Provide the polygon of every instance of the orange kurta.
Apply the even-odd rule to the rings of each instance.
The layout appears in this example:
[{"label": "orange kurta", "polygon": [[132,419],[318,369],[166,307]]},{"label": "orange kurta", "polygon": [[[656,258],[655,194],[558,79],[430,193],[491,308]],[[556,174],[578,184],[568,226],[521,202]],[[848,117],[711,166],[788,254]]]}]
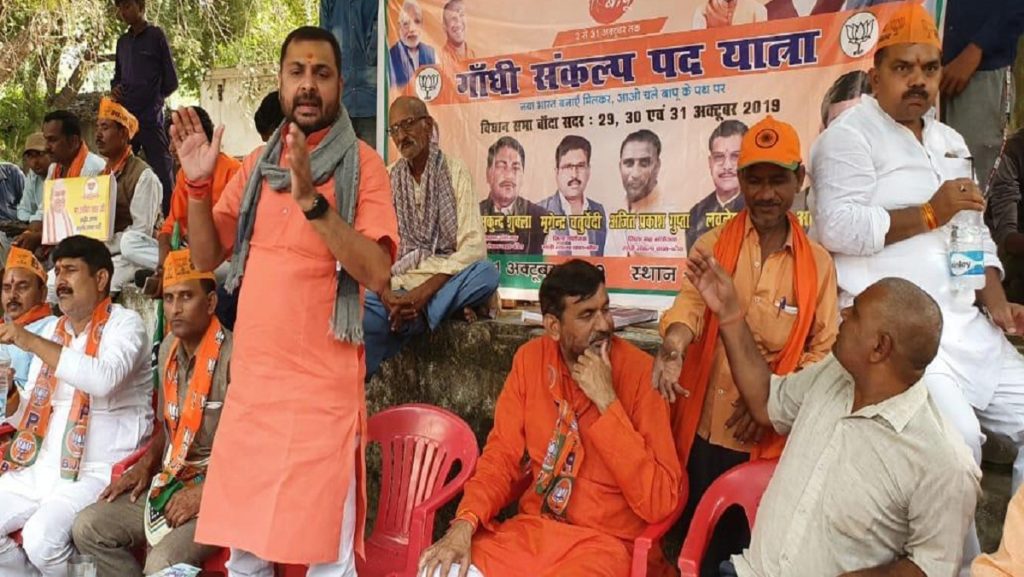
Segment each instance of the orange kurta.
[{"label": "orange kurta", "polygon": [[[185,185],[185,179],[183,172],[179,169],[171,199],[170,213],[163,223],[159,233],[169,235],[173,234],[174,223],[179,223],[180,233],[183,237],[187,235],[188,194]],[[212,194],[211,199],[214,206],[218,202],[224,189],[241,167],[241,163],[235,159],[221,152],[216,162],[212,183]]]},{"label": "orange kurta", "polygon": [[[542,336],[520,347],[496,406],[494,424],[473,478],[467,483],[459,511],[470,511],[484,522],[473,539],[472,562],[488,577],[522,576],[624,576],[629,574],[632,542],[649,524],[665,518],[678,503],[681,474],[670,432],[668,405],[651,386],[652,358],[629,343],[614,337],[610,353],[617,399],[602,416],[572,379],[554,340]],[[518,515],[503,523],[492,522],[495,516],[511,499],[512,485],[521,478],[523,455],[528,455],[530,469],[536,479],[559,413],[551,388],[556,386],[576,411],[585,457],[576,479],[567,510],[568,524],[540,516],[542,498],[531,485],[518,501]],[[659,554],[660,569],[667,569]]]},{"label": "orange kurta", "polygon": [[[336,260],[288,192],[276,193],[264,182],[240,294],[231,371],[231,388],[227,396],[205,484],[196,538],[200,542],[243,549],[269,561],[309,564],[336,561],[339,549],[343,506],[356,460],[359,488],[356,548],[361,554],[365,511],[362,449],[356,446],[357,435],[365,425],[364,348],[334,339],[329,325],[336,294]],[[393,253],[398,243],[397,224],[387,173],[381,159],[365,143],[359,142],[360,182],[354,227],[360,233],[374,240],[389,239]],[[243,188],[263,149],[250,153],[214,208],[214,219],[222,245],[229,250],[234,243]],[[316,188],[335,207],[334,178]],[[318,142],[325,132],[310,135],[310,143]],[[287,152],[282,153],[281,165],[287,167]]]}]

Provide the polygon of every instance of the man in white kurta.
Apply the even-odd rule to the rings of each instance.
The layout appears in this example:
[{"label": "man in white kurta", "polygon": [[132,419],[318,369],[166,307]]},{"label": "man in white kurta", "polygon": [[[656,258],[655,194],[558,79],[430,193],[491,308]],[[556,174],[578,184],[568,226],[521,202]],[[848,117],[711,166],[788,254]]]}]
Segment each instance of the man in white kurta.
[{"label": "man in white kurta", "polygon": [[[970,176],[970,153],[961,135],[935,119],[932,109],[940,76],[938,39],[926,42],[909,34],[893,42],[883,31],[870,77],[875,97],[866,96],[825,131],[812,149],[811,173],[818,202],[814,219],[815,233],[820,242],[834,254],[840,290],[840,307],[846,306],[869,285],[886,276],[909,279],[930,294],[940,304],[944,321],[940,349],[923,380],[943,414],[960,432],[979,464],[985,436],[981,429],[1006,438],[1018,448],[1012,483],[1016,491],[1024,476],[1024,383],[1024,360],[1002,332],[1021,333],[1023,309],[1007,302],[999,281],[1003,271],[988,229],[982,234],[987,282],[984,290],[956,289],[949,271],[948,243],[950,236],[949,219],[962,210],[981,210],[984,202]],[[978,553],[976,537],[971,533],[964,559],[967,563]],[[906,22],[930,22],[930,17],[904,14]],[[975,302],[987,308],[988,316]]]},{"label": "man in white kurta", "polygon": [[[55,368],[56,383],[49,422],[35,461],[26,467],[9,471],[0,476],[0,575],[7,577],[67,577],[67,561],[73,552],[70,532],[76,514],[94,501],[109,482],[112,466],[132,453],[152,431],[150,340],[138,313],[112,304],[94,357],[86,354],[95,313],[108,305],[109,285],[113,267],[108,249],[100,242],[76,235],[59,243],[54,252],[57,274],[57,290],[71,344],[63,347],[52,341],[57,325],[37,337],[14,323],[0,326],[0,342],[30,351],[36,356],[29,371],[28,384],[19,401],[24,405],[42,384],[39,375],[45,361]],[[76,480],[62,476],[62,442],[76,390],[89,394],[88,424]],[[23,544],[20,548],[8,534],[21,529]]]}]

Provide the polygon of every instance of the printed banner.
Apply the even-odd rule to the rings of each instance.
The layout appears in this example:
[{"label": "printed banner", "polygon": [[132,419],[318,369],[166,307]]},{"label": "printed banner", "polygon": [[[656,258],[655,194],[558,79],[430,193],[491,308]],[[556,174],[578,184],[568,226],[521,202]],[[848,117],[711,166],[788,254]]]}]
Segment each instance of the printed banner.
[{"label": "printed banner", "polygon": [[54,245],[67,237],[79,234],[106,242],[113,236],[113,216],[116,200],[116,182],[108,175],[103,176],[71,178],[47,180],[44,186],[43,211],[43,245]]},{"label": "printed banner", "polygon": [[[740,141],[747,128],[769,114],[796,126],[806,162],[815,137],[842,111],[855,104],[868,86],[867,76],[878,34],[899,3],[870,0],[572,0],[560,2],[541,0],[387,0],[388,101],[411,94],[427,102],[441,150],[463,162],[473,176],[490,257],[500,269],[503,298],[533,298],[548,268],[570,257],[585,257],[604,267],[613,298],[622,304],[664,306],[676,293],[682,280],[682,260],[699,236],[729,219],[744,206],[736,169]],[[809,223],[807,184],[793,206],[806,227]],[[393,140],[388,149],[389,163],[400,157]]]}]

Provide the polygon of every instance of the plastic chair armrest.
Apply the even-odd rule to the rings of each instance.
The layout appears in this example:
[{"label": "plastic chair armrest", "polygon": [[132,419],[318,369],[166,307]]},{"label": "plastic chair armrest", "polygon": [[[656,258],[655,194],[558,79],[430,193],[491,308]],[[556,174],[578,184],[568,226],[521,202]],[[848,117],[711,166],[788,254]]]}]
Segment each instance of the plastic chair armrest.
[{"label": "plastic chair armrest", "polygon": [[454,498],[463,488],[475,470],[475,458],[472,467],[465,468],[450,482],[440,488],[432,495],[419,504],[413,507],[409,531],[409,539],[406,551],[406,575],[416,575],[420,555],[432,542],[433,527],[431,522],[428,527],[428,518],[432,521],[435,513],[442,507]]},{"label": "plastic chair armrest", "polygon": [[648,555],[650,550],[674,525],[682,515],[688,500],[688,482],[686,477],[684,476],[680,489],[678,502],[675,509],[666,517],[660,521],[649,525],[634,541],[631,577],[644,577],[647,571]]},{"label": "plastic chair armrest", "polygon": [[122,476],[126,473],[128,469],[135,465],[150,448],[153,440],[149,440],[145,444],[130,455],[113,466],[111,477],[111,482],[118,480]]}]

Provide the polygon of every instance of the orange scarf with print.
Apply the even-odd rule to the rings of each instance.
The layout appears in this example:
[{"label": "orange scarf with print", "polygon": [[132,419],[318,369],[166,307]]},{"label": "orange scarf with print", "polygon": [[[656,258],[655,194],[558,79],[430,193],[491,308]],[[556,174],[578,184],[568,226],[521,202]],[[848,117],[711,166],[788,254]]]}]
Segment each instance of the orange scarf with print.
[{"label": "orange scarf with print", "polygon": [[535,483],[535,490],[538,495],[543,495],[542,514],[560,521],[566,521],[566,513],[576,479],[584,458],[584,448],[580,435],[576,408],[563,394],[559,370],[548,364],[551,381],[549,389],[558,407],[558,414],[552,436],[547,447],[546,454]]},{"label": "orange scarf with print", "polygon": [[[29,467],[36,461],[46,435],[52,410],[52,400],[58,384],[54,367],[43,365],[31,393],[31,397],[18,429],[11,440],[3,448],[3,461],[0,465],[0,473]],[[77,480],[84,450],[90,412],[90,396],[77,388],[74,394],[71,411],[66,424],[61,444],[60,477],[66,480]],[[97,356],[103,330],[110,316],[113,301],[108,297],[94,309],[88,329],[86,354],[91,357]],[[70,346],[73,339],[67,329],[68,317],[62,315],[56,326],[53,341],[65,347]]]},{"label": "orange scarf with print", "polygon": [[[703,334],[691,344],[686,354],[679,384],[691,392],[690,397],[679,397],[673,410],[673,423],[681,464],[685,468],[697,431],[702,413],[719,332],[719,318],[709,310],[705,313]],[[814,319],[817,299],[817,269],[809,240],[794,214],[790,211],[788,215],[795,259],[794,291],[798,308],[796,320],[788,339],[772,368],[775,374],[782,375],[794,372],[806,348],[806,342]],[[714,257],[730,276],[734,275],[744,239],[749,212],[745,208],[726,224],[714,248]],[[781,454],[786,438],[768,431],[751,452],[751,460],[775,458]]]},{"label": "orange scarf with print", "polygon": [[175,339],[170,349],[164,373],[163,387],[164,397],[164,417],[172,443],[161,471],[152,482],[149,495],[151,507],[158,512],[162,511],[171,495],[177,490],[202,483],[204,469],[190,465],[186,461],[191,445],[199,431],[207,398],[212,385],[213,376],[220,356],[221,346],[226,336],[218,319],[213,317],[196,352],[193,373],[188,383],[184,407],[179,406],[179,380],[178,349],[181,345],[180,339]]},{"label": "orange scarf with print", "polygon": [[[42,303],[30,309],[13,321],[17,325],[22,326],[26,326],[53,314],[51,307],[47,303]],[[3,319],[0,319],[0,325],[7,321]]]},{"label": "orange scarf with print", "polygon": [[57,162],[52,178],[54,180],[62,178],[73,178],[80,177],[85,162],[89,152],[88,148],[83,141],[78,151],[70,166],[67,174],[63,174],[63,168],[61,164]]}]

